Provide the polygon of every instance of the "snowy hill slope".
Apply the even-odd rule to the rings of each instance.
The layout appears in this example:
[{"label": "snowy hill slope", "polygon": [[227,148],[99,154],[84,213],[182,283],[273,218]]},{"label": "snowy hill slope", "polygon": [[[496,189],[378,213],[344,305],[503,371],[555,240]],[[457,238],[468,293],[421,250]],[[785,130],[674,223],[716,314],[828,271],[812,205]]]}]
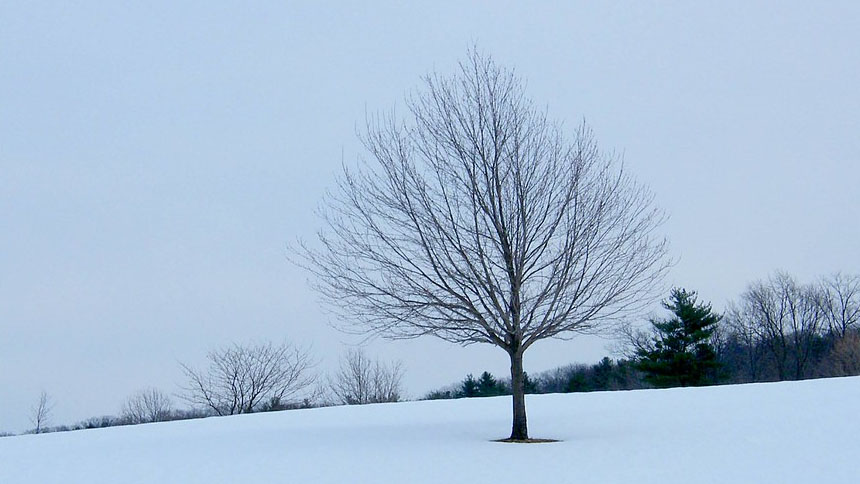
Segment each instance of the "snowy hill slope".
[{"label": "snowy hill slope", "polygon": [[489,441],[508,436],[510,416],[510,397],[312,409],[0,439],[0,484],[33,483],[160,483],[316,482],[337,483],[451,482],[690,483],[860,483],[860,377],[806,381],[703,388],[531,396],[527,398],[531,436],[560,439],[564,442],[540,444],[504,444]]}]

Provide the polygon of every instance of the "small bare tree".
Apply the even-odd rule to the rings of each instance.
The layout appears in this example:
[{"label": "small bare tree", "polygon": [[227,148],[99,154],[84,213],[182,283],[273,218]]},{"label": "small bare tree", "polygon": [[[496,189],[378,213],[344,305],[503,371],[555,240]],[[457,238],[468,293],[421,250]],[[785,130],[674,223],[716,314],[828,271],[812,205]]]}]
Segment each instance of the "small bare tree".
[{"label": "small bare tree", "polygon": [[821,296],[822,309],[830,332],[840,337],[845,337],[849,330],[860,325],[860,276],[837,273],[821,280]]},{"label": "small bare tree", "polygon": [[316,275],[315,285],[329,307],[338,311],[345,330],[400,339],[431,335],[462,345],[485,343],[500,347],[510,356],[513,403],[512,441],[528,439],[522,354],[539,340],[597,331],[608,322],[618,320],[653,300],[655,285],[668,267],[666,241],[655,233],[664,215],[653,206],[653,196],[620,168],[614,157],[601,152],[585,124],[567,138],[560,125],[524,95],[524,84],[513,71],[498,66],[491,58],[473,52],[454,76],[431,75],[425,78],[424,90],[407,99],[408,117],[400,120],[394,114],[369,118],[362,140],[373,162],[363,161],[356,170],[345,169],[337,190],[323,202],[324,230],[319,233],[319,247],[303,244],[301,264]]},{"label": "small bare tree", "polygon": [[307,351],[286,343],[278,345],[268,343],[256,345],[235,345],[208,353],[209,368],[202,372],[183,363],[182,367],[189,380],[184,398],[193,405],[200,405],[210,409],[218,415],[228,415],[258,411],[263,405],[274,401],[282,404],[313,383],[315,379],[311,372],[314,362]]},{"label": "small bare tree", "polygon": [[54,403],[51,397],[43,390],[36,405],[31,408],[31,413],[30,420],[33,427],[33,433],[37,434],[44,433],[50,424],[51,415],[54,407]]},{"label": "small bare tree", "polygon": [[172,403],[169,396],[154,388],[144,390],[140,391],[129,397],[124,405],[122,413],[124,422],[131,424],[136,424],[165,421],[170,419],[172,414]]},{"label": "small bare tree", "polygon": [[341,359],[339,371],[333,376],[329,378],[329,386],[336,399],[341,403],[350,405],[375,403],[398,402],[402,396],[402,380],[404,372],[402,362],[397,361],[386,363],[379,360],[369,358],[362,349],[348,351]]}]

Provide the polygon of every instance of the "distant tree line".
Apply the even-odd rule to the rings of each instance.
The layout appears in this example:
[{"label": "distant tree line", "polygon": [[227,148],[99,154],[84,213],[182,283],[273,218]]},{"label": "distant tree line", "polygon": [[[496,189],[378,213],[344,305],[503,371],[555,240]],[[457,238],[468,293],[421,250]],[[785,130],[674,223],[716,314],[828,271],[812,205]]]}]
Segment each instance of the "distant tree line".
[{"label": "distant tree line", "polygon": [[[860,375],[860,275],[835,274],[805,285],[786,273],[778,273],[750,284],[738,300],[730,303],[724,315],[715,313],[709,304],[699,302],[696,292],[675,288],[663,305],[670,314],[668,318],[652,318],[645,330],[628,325],[620,330],[619,359],[606,357],[594,364],[570,364],[530,376],[524,372],[523,381],[526,394],[602,391],[774,381]],[[399,361],[386,362],[369,356],[361,349],[348,350],[341,358],[338,370],[323,379],[313,371],[316,364],[307,351],[288,344],[235,345],[211,351],[207,356],[208,366],[201,370],[182,364],[188,382],[177,396],[192,407],[180,410],[169,395],[151,387],[129,396],[118,415],[93,417],[73,425],[50,425],[55,400],[43,391],[31,411],[32,433],[78,430],[256,412],[262,412],[345,404],[364,404],[402,401],[404,368]],[[455,384],[427,393],[422,399],[448,399],[512,395],[510,378],[499,378],[484,370],[477,378],[471,373]]]},{"label": "distant tree line", "polygon": [[[156,388],[140,390],[127,398],[119,414],[93,417],[71,425],[50,425],[55,400],[43,391],[30,413],[32,428],[27,433],[41,433],[70,431],[191,419],[247,413],[266,412],[344,404],[355,405],[402,401],[404,393],[402,383],[405,372],[403,364],[398,361],[387,362],[367,355],[363,349],[351,349],[342,356],[339,370],[323,380],[313,371],[316,365],[308,350],[285,343],[237,344],[209,351],[206,358],[208,365],[201,369],[185,364],[180,364],[187,380],[176,397],[189,404],[191,408],[177,408],[172,397]],[[3,432],[0,437],[15,435]]]},{"label": "distant tree line", "polygon": [[[699,302],[695,292],[679,288],[673,290],[664,307],[672,314],[668,319],[652,318],[645,330],[626,325],[620,333],[619,359],[606,357],[596,364],[571,364],[540,373],[529,381],[528,393],[556,393],[602,391],[775,381],[860,375],[860,276],[835,274],[804,285],[788,274],[777,273],[768,278],[752,283],[736,302],[730,303],[725,314],[716,314],[709,304]],[[467,398],[510,394],[509,383],[485,371],[477,380],[470,373],[459,383],[427,393],[425,399]]]},{"label": "distant tree line", "polygon": [[[478,397],[488,397],[506,395],[512,395],[512,389],[509,379],[498,379],[489,372],[485,371],[476,379],[472,374],[468,374],[459,384],[443,389],[432,391],[423,397],[426,399],[452,399]],[[524,383],[526,394],[536,393],[534,381],[524,372]]]},{"label": "distant tree line", "polygon": [[786,273],[777,273],[770,278],[750,284],[737,303],[730,305],[725,317],[727,323],[720,326],[714,337],[713,344],[727,372],[726,381],[732,383],[791,380],[825,377],[860,375],[860,277],[837,274],[809,284],[802,284]]},{"label": "distant tree line", "polygon": [[[571,364],[542,372],[533,377],[526,375],[526,394],[560,393],[639,389],[648,387],[644,380],[641,372],[636,369],[633,361],[624,359],[615,360],[605,357],[600,362],[591,365],[583,364]],[[469,373],[461,382],[441,389],[434,390],[424,395],[425,400],[498,396],[511,394],[509,379],[498,379],[488,371],[483,371],[478,379]]]}]

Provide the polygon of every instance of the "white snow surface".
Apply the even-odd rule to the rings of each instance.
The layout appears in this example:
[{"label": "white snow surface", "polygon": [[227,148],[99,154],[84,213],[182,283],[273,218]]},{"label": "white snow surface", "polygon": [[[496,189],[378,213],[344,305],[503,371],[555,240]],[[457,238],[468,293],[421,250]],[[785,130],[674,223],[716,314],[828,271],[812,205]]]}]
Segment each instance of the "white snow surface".
[{"label": "white snow surface", "polygon": [[490,483],[558,482],[565,483],[860,483],[860,377],[681,389],[541,395],[527,396],[530,436],[562,440],[556,443],[509,444],[490,441],[509,435],[511,408],[510,397],[415,402],[299,410],[49,434],[0,438],[0,483],[112,483],[238,483],[242,482],[387,483],[485,482]]}]

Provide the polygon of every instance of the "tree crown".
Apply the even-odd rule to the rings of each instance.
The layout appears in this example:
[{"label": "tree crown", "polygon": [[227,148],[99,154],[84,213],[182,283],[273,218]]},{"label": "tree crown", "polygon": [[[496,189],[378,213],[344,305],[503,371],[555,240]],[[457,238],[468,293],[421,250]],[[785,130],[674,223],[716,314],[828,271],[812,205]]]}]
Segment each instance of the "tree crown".
[{"label": "tree crown", "polygon": [[304,265],[316,275],[315,286],[349,331],[377,333],[391,338],[407,338],[430,334],[459,344],[491,343],[517,355],[539,339],[598,329],[600,322],[618,318],[641,305],[666,268],[666,242],[655,234],[664,214],[652,205],[652,195],[619,167],[616,159],[599,150],[590,130],[583,124],[570,137],[525,95],[523,81],[512,71],[499,66],[489,57],[473,52],[452,76],[431,75],[424,78],[424,88],[407,99],[408,114],[401,119],[392,114],[369,117],[362,140],[369,156],[355,168],[345,170],[337,188],[326,200],[322,213],[327,228],[319,234],[319,248],[303,245]]}]

